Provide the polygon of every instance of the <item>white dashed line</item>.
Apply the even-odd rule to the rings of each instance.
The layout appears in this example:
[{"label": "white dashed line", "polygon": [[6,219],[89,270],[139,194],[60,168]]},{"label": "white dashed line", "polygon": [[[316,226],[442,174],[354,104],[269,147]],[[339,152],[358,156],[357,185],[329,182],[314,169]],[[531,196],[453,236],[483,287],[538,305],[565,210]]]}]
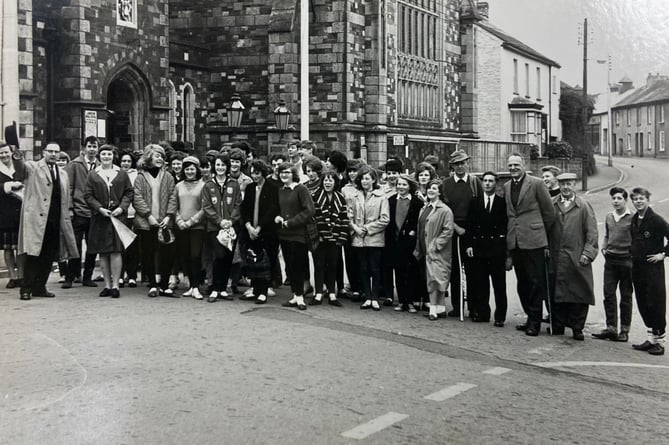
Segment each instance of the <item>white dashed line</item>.
[{"label": "white dashed line", "polygon": [[554,349],[553,348],[552,346],[543,346],[541,347],[536,348],[526,351],[530,354],[542,354],[550,351]]},{"label": "white dashed line", "polygon": [[424,397],[425,399],[437,402],[441,402],[448,399],[456,396],[464,392],[476,387],[477,385],[462,382],[455,385],[450,386]]},{"label": "white dashed line", "polygon": [[669,198],[667,198],[660,200],[659,203],[663,203],[669,201]]},{"label": "white dashed line", "polygon": [[669,366],[665,365],[659,365],[640,363],[610,362],[582,361],[559,361],[557,362],[543,362],[533,363],[534,365],[547,368],[566,367],[574,367],[597,366],[620,367],[649,368],[669,369]]},{"label": "white dashed line", "polygon": [[495,367],[486,370],[481,373],[491,375],[498,376],[504,374],[512,370],[502,367]]},{"label": "white dashed line", "polygon": [[365,423],[360,425],[341,434],[344,437],[361,440],[390,426],[409,417],[409,415],[390,412]]}]

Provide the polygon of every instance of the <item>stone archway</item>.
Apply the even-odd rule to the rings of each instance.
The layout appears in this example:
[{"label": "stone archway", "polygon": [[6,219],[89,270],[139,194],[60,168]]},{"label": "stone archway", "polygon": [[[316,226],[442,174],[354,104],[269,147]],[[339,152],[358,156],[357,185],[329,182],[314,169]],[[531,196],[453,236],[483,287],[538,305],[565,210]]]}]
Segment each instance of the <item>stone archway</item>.
[{"label": "stone archway", "polygon": [[107,140],[118,147],[130,149],[134,151],[139,150],[146,145],[146,138],[148,121],[149,97],[149,87],[141,73],[133,66],[128,64],[119,70],[108,84],[107,91],[107,107],[109,114],[107,121]]}]

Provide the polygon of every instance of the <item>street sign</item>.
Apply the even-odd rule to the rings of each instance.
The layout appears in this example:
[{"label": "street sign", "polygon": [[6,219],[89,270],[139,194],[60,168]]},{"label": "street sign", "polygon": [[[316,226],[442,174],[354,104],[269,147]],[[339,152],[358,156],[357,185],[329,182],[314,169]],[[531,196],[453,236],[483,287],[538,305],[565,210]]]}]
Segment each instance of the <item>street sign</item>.
[{"label": "street sign", "polygon": [[401,146],[405,145],[405,136],[403,135],[395,135],[397,136],[393,136],[393,145],[396,146]]}]

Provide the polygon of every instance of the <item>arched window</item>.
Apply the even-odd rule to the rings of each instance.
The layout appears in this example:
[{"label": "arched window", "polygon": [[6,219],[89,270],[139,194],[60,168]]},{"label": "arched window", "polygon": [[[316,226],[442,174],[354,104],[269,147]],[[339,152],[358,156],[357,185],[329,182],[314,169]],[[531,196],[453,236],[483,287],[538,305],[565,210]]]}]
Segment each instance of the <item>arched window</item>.
[{"label": "arched window", "polygon": [[182,101],[183,135],[183,141],[194,143],[195,141],[195,97],[193,88],[190,83],[186,83],[182,89]]},{"label": "arched window", "polygon": [[168,80],[169,92],[169,97],[168,128],[168,141],[177,141],[176,123],[177,125],[177,114],[176,110],[177,102],[177,94],[176,89],[172,81]]}]

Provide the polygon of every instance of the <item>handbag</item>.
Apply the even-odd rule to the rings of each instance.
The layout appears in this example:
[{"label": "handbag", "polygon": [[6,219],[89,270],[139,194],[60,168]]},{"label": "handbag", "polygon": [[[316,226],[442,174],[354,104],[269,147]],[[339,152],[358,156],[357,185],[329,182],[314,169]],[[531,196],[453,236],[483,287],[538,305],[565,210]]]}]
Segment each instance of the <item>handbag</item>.
[{"label": "handbag", "polygon": [[173,232],[170,228],[163,228],[158,230],[158,234],[157,235],[159,244],[160,243],[166,245],[172,244],[175,240],[175,236]]},{"label": "handbag", "polygon": [[271,278],[271,266],[269,257],[266,251],[261,247],[257,248],[250,248],[246,250],[245,258],[247,265],[247,272],[250,278],[270,280]]},{"label": "handbag", "polygon": [[319,245],[320,241],[320,237],[316,223],[313,218],[305,225],[305,237],[307,246],[310,251],[315,252]]}]

